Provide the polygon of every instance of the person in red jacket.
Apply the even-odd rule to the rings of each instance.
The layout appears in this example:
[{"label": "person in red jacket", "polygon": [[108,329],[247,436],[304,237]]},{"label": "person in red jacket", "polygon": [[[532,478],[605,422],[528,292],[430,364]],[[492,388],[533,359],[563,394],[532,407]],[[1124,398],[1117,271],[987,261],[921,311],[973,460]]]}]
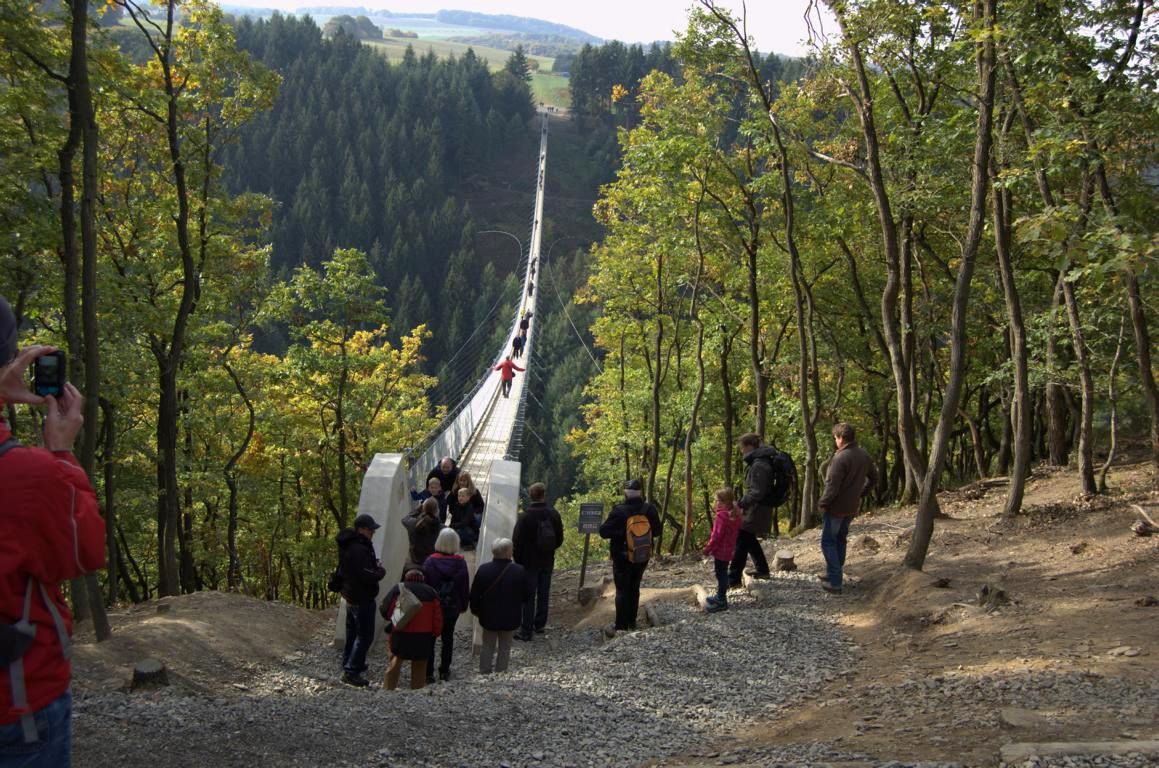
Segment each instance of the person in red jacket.
[{"label": "person in red jacket", "polygon": [[69,648],[73,620],[59,588],[60,583],[104,566],[105,529],[92,486],[70,450],[83,422],[83,397],[67,382],[59,396],[36,396],[25,384],[25,372],[36,359],[55,350],[52,346],[32,346],[16,352],[17,323],[8,302],[0,296],[0,412],[6,402],[44,407],[43,447],[26,447],[13,440],[9,424],[0,416],[0,661],[0,765],[65,768],[71,765],[71,703]]},{"label": "person in red jacket", "polygon": [[383,616],[390,622],[403,585],[421,601],[421,607],[402,628],[389,625],[391,658],[385,676],[384,684],[386,689],[393,690],[397,687],[403,660],[411,660],[411,689],[422,689],[426,682],[426,671],[435,640],[443,631],[443,615],[438,593],[425,582],[424,571],[413,569],[405,573],[404,584],[396,584],[386,596],[380,609]]},{"label": "person in red jacket", "polygon": [[514,377],[514,371],[524,372],[526,370],[514,364],[510,355],[503,361],[492,369],[501,373],[501,383],[502,393],[504,397],[509,397],[509,395]]}]

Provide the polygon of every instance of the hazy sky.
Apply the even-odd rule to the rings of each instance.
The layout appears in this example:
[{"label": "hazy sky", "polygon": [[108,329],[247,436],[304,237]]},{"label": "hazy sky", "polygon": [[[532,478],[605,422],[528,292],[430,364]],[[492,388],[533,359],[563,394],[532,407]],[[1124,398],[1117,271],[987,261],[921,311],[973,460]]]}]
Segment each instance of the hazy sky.
[{"label": "hazy sky", "polygon": [[[685,29],[688,10],[696,0],[568,0],[564,1],[540,0],[225,0],[227,4],[278,8],[284,10],[331,5],[357,6],[401,12],[432,13],[441,9],[466,10],[494,14],[507,14],[537,18],[578,28],[596,36],[628,42],[645,42],[674,39],[673,31]],[[804,16],[809,0],[750,0],[747,4],[748,31],[761,51],[800,56],[806,49],[802,42],[808,34]],[[742,0],[717,0],[718,4],[740,14]]]}]

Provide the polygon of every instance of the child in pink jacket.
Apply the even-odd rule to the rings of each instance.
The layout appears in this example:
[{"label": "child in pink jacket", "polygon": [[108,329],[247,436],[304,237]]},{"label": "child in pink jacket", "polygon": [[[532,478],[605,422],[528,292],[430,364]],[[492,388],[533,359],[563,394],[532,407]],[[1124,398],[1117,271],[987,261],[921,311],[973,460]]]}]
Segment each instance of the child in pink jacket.
[{"label": "child in pink jacket", "polygon": [[729,488],[720,488],[715,495],[715,520],[710,537],[703,550],[704,554],[713,556],[715,576],[717,581],[717,594],[706,599],[706,612],[713,613],[728,609],[727,592],[729,583],[728,568],[735,549],[738,534],[742,520],[740,507],[735,503],[733,491]]}]

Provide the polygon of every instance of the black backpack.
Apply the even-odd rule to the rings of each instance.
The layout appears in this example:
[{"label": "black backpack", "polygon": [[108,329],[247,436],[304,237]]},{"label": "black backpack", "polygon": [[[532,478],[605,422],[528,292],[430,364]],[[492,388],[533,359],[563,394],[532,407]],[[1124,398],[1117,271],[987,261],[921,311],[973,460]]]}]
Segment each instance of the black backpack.
[{"label": "black backpack", "polygon": [[455,582],[450,578],[445,578],[440,586],[438,594],[444,617],[449,613],[458,614],[459,610],[458,602],[455,596]]},{"label": "black backpack", "polygon": [[536,537],[536,545],[538,550],[543,554],[548,555],[554,553],[557,543],[555,529],[549,516],[545,515],[538,523]]},{"label": "black backpack", "polygon": [[329,591],[337,593],[342,591],[343,583],[343,578],[341,568],[337,567],[331,574],[328,580],[327,587]]},{"label": "black backpack", "polygon": [[797,471],[794,463],[790,455],[772,446],[774,454],[766,458],[770,463],[772,469],[773,485],[769,493],[762,499],[762,503],[774,507],[779,507],[788,500],[797,482]]}]

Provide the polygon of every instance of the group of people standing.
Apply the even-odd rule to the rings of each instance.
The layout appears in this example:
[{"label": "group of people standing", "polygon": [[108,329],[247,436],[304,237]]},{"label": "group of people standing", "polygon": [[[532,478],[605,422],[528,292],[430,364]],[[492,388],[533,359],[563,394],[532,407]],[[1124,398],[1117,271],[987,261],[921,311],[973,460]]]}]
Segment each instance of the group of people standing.
[{"label": "group of people standing", "polygon": [[[466,560],[460,553],[465,541],[476,542],[484,502],[467,473],[459,469],[451,458],[444,458],[428,477],[425,491],[413,495],[421,504],[402,521],[409,538],[408,559],[400,581],[378,602],[379,583],[387,575],[381,561],[375,555],[371,538],[380,526],[370,515],[358,515],[353,526],[338,533],[340,590],[347,603],[346,638],[343,654],[343,683],[358,687],[368,686],[366,655],[375,635],[376,611],[386,621],[390,658],[383,684],[389,690],[397,688],[404,662],[409,661],[411,689],[451,677],[455,632],[459,616],[469,611],[478,619],[482,634],[479,670],[482,674],[507,670],[513,640],[529,641],[546,630],[555,551],[563,544],[564,533],[561,515],[546,502],[546,486],[537,482],[528,487],[529,502],[517,522],[511,538],[499,538],[491,544],[492,559],[478,568],[472,582]],[[456,491],[456,499],[440,514],[439,492],[445,482]],[[469,511],[473,522],[457,526]],[[436,669],[435,646],[441,646]],[[456,515],[456,502],[464,512]]]},{"label": "group of people standing", "polygon": [[[401,582],[392,587],[377,609],[387,621],[391,657],[384,681],[388,690],[396,688],[404,659],[411,662],[411,688],[420,688],[435,680],[435,644],[442,641],[437,673],[440,680],[450,679],[456,622],[468,610],[477,617],[483,632],[479,672],[506,671],[513,640],[529,641],[546,630],[555,553],[565,540],[562,518],[546,501],[546,487],[538,482],[528,487],[529,502],[517,521],[511,539],[499,538],[492,545],[492,560],[478,568],[473,583],[460,550],[465,540],[477,541],[478,524],[465,523],[478,490],[450,458],[444,458],[428,477],[420,506],[403,520],[410,540],[409,559]],[[713,557],[717,592],[706,600],[706,611],[713,613],[728,610],[728,589],[740,586],[746,563],[753,560],[752,578],[770,578],[770,569],[759,539],[776,535],[776,506],[786,498],[790,478],[778,468],[778,451],[752,432],[740,437],[739,448],[747,466],[742,497],[736,500],[730,487],[716,491],[714,524],[703,554]],[[642,579],[662,530],[658,509],[646,500],[640,480],[627,481],[622,498],[599,528],[600,537],[608,539],[615,587],[615,620],[607,634],[636,630]],[[869,454],[857,444],[853,426],[844,422],[833,426],[835,453],[828,466],[824,491],[817,505],[823,514],[821,547],[827,565],[821,588],[832,594],[841,594],[849,523],[876,482],[876,469]],[[348,600],[343,682],[357,686],[366,686],[366,652],[373,638],[376,597],[385,572],[370,543],[378,524],[369,515],[359,515],[353,526],[338,533],[343,596]],[[461,515],[440,506],[439,494],[444,483],[455,489]]]},{"label": "group of people standing", "polygon": [[[705,611],[714,613],[728,609],[728,589],[740,586],[747,561],[751,558],[754,568],[749,574],[756,579],[770,579],[770,570],[760,542],[762,537],[777,537],[776,499],[785,500],[789,489],[782,486],[791,479],[778,470],[776,447],[763,445],[759,434],[748,433],[739,438],[739,447],[747,467],[744,494],[737,502],[731,488],[720,488],[715,495],[715,514],[712,532],[704,547],[704,554],[713,558],[717,589],[716,594],[707,598]],[[827,469],[824,491],[817,504],[822,516],[821,550],[826,562],[826,572],[821,578],[823,591],[840,596],[843,590],[843,573],[850,520],[859,512],[862,498],[871,492],[877,481],[876,467],[868,453],[857,444],[854,426],[842,421],[832,429],[836,449]]]}]

